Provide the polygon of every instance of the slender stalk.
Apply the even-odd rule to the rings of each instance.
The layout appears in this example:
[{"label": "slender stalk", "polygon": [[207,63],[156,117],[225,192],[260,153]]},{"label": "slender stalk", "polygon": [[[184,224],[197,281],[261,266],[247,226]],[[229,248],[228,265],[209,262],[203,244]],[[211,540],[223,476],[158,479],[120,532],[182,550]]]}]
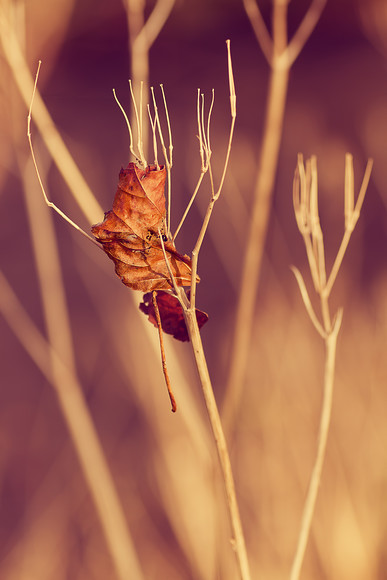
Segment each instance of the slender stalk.
[{"label": "slender stalk", "polygon": [[318,437],[318,446],[314,465],[311,476],[306,499],[304,505],[297,546],[293,562],[290,576],[290,580],[298,580],[300,573],[310,532],[311,525],[315,508],[321,476],[326,450],[331,417],[334,382],[336,350],[337,340],[342,320],[343,311],[340,310],[334,324],[332,331],[325,339],[325,347],[326,353],[325,360],[323,401],[320,419],[320,423]]},{"label": "slender stalk", "polygon": [[271,68],[271,72],[262,145],[254,191],[254,199],[241,278],[232,348],[231,364],[222,413],[225,429],[231,430],[238,412],[249,353],[250,340],[254,318],[254,309],[272,201],[274,183],[278,162],[290,68],[302,49],[317,23],[327,0],[313,0],[289,44],[287,36],[287,7],[290,0],[273,0],[273,32],[271,37],[267,29],[256,0],[243,0],[245,9],[249,17],[258,42]]},{"label": "slender stalk", "polygon": [[56,390],[63,414],[72,437],[76,452],[104,531],[117,574],[117,578],[124,580],[131,578],[143,578],[134,547],[105,457],[80,385],[76,376],[38,329],[21,304],[1,271],[0,272],[0,312],[21,344],[43,374]]},{"label": "slender stalk", "polygon": [[[97,221],[103,212],[77,165],[76,165],[56,127],[38,91],[36,91],[34,107],[34,120],[44,138],[45,144],[58,170],[71,191],[77,204],[85,216],[93,223]],[[13,28],[0,4],[0,39],[5,57],[11,70],[15,83],[28,110],[30,106],[31,96],[34,90],[34,80],[31,74],[17,37]]]},{"label": "slender stalk", "polygon": [[[146,4],[145,0],[124,0],[124,5],[127,12],[128,34],[131,76],[134,88],[137,93],[139,92],[141,83],[143,83],[144,99],[146,105],[149,101],[149,52],[152,45],[155,41],[170,14],[174,6],[175,0],[158,0],[147,20],[145,18],[145,8]],[[147,154],[148,142],[148,132],[143,130],[142,139],[142,144],[145,155]]]},{"label": "slender stalk", "polygon": [[213,434],[217,449],[226,494],[229,517],[233,537],[232,539],[237,559],[239,569],[239,573],[241,580],[251,580],[245,542],[240,517],[236,494],[234,481],[228,449],[213,390],[203,349],[202,343],[194,309],[190,308],[185,310],[185,319],[198,371],[202,389]]},{"label": "slender stalk", "polygon": [[241,580],[250,580],[250,574],[245,543],[236,496],[234,480],[226,441],[210,378],[197,322],[195,306],[196,282],[196,277],[199,253],[206,233],[215,203],[219,198],[223,185],[228,165],[230,154],[236,118],[236,97],[230,47],[230,40],[227,40],[228,68],[230,95],[231,123],[226,157],[218,189],[215,192],[210,163],[211,154],[209,132],[210,117],[212,108],[211,104],[206,131],[202,106],[202,116],[198,105],[198,120],[199,138],[202,163],[202,175],[208,166],[210,177],[212,194],[192,255],[191,293],[189,306],[185,305],[186,295],[183,289],[179,288],[177,292],[183,309],[185,320],[190,338],[209,418],[218,454],[226,496],[227,504],[235,551]]},{"label": "slender stalk", "polygon": [[327,277],[323,234],[320,225],[317,192],[317,165],[315,157],[306,162],[306,169],[301,155],[298,156],[298,162],[293,187],[293,200],[296,219],[299,230],[303,237],[315,290],[320,299],[320,313],[322,320],[322,325],[315,314],[302,276],[296,268],[292,268],[297,280],[306,309],[313,324],[325,342],[325,364],[322,408],[321,412],[317,451],[303,511],[297,545],[289,580],[298,580],[299,578],[311,527],[325,455],[331,417],[337,338],[342,320],[343,310],[339,309],[332,322],[329,305],[330,292],[339,270],[352,232],[359,217],[370,175],[372,160],[368,161],[361,189],[355,207],[353,185],[354,181],[352,156],[346,155],[346,167],[344,209],[345,232],[330,276]]},{"label": "slender stalk", "polygon": [[167,367],[165,352],[163,334],[160,314],[157,302],[157,294],[154,290],[152,293],[152,302],[155,312],[158,330],[160,347],[162,366],[164,376],[171,404],[171,408],[172,412],[176,412],[177,407],[175,398],[172,390]]},{"label": "slender stalk", "polygon": [[231,365],[222,410],[222,416],[226,431],[231,430],[238,410],[243,388],[243,381],[249,353],[249,347],[254,317],[254,309],[269,218],[272,200],[272,194],[277,165],[282,132],[283,121],[288,84],[288,69],[274,69],[271,73],[265,125],[261,154],[257,175],[252,212],[242,270],[240,287],[236,312],[236,319],[233,340]]}]

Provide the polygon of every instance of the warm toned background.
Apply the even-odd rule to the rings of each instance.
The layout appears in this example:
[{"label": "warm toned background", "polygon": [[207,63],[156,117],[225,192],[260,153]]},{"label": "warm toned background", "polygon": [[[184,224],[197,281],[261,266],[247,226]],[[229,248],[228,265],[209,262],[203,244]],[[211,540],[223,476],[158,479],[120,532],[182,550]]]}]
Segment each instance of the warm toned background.
[{"label": "warm toned background", "polygon": [[[316,579],[381,580],[387,577],[387,351],[386,205],[387,201],[387,13],[383,0],[329,0],[320,22],[292,69],[274,200],[257,303],[243,403],[231,449],[253,578],[276,580],[288,576],[297,536],[303,501],[314,454],[321,397],[324,346],[307,317],[288,265],[296,264],[308,279],[307,265],[292,209],[292,179],[298,151],[318,158],[321,213],[327,248],[327,263],[331,264],[343,230],[344,154],[353,153],[357,189],[368,157],[376,161],[362,214],[333,294],[333,304],[344,306],[344,319],[339,341],[332,428],[316,513],[302,577]],[[141,298],[120,284],[107,258],[53,214],[80,382],[116,484],[145,579],[223,579],[236,577],[227,526],[219,483],[214,483],[217,463],[188,345],[166,343],[179,412],[172,417],[156,350],[136,305]],[[227,377],[238,284],[267,96],[268,67],[257,44],[241,2],[234,0],[179,0],[150,53],[150,83],[165,85],[174,139],[173,219],[176,224],[200,174],[195,122],[196,88],[216,95],[212,129],[215,171],[224,159],[229,119],[225,40],[231,38],[238,107],[238,115],[230,170],[201,255],[198,306],[211,315],[202,335],[217,398],[221,402]],[[114,579],[111,559],[55,393],[4,319],[0,317],[1,371],[0,406],[0,578],[6,580]],[[39,88],[55,123],[103,209],[110,209],[120,167],[130,162],[126,125],[111,95],[114,86],[123,103],[129,103],[127,80],[130,76],[126,16],[121,1],[26,2],[25,39],[29,66],[34,73],[38,58],[43,59]],[[26,134],[26,114],[4,59],[0,58],[0,148],[1,270],[40,332],[46,333],[21,175],[29,155]],[[49,197],[85,229],[89,228],[48,157],[33,129]],[[205,187],[178,241],[178,249],[190,253],[209,192]],[[292,0],[289,11],[289,31],[293,31],[309,2]],[[265,19],[270,22],[270,1],[261,2]]]}]

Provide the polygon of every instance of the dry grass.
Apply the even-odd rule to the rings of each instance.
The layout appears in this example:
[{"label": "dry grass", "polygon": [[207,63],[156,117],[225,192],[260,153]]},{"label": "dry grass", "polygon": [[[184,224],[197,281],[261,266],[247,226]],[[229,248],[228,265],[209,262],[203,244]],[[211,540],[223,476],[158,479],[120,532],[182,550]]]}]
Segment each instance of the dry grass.
[{"label": "dry grass", "polygon": [[[164,386],[155,329],[139,316],[137,295],[126,290],[113,276],[111,265],[88,242],[54,218],[55,237],[47,238],[49,226],[41,227],[43,217],[34,217],[43,247],[51,251],[57,242],[59,258],[47,256],[40,267],[47,272],[38,276],[22,190],[46,212],[37,183],[25,173],[31,191],[23,186],[20,167],[27,165],[26,107],[21,103],[7,68],[2,64],[2,136],[1,198],[3,221],[0,289],[2,362],[0,466],[2,509],[0,577],[7,580],[121,577],[90,487],[84,476],[59,403],[62,396],[50,388],[56,364],[74,351],[74,365],[88,414],[110,473],[128,534],[125,545],[132,545],[144,578],[195,579],[236,578],[236,569],[214,447],[189,348],[166,338],[167,361],[180,410],[172,416]],[[343,155],[347,149],[355,153],[355,176],[361,174],[368,148],[374,160],[380,200],[372,184],[333,294],[333,311],[343,304],[345,312],[337,348],[336,378],[330,431],[320,489],[301,578],[383,579],[385,566],[385,487],[386,395],[387,283],[383,242],[385,165],[380,147],[375,151],[369,124],[376,93],[355,102],[358,137],[353,136],[353,114],[343,132],[328,124],[331,104],[323,108],[311,86],[307,59],[294,72],[294,86],[301,82],[303,66],[306,80],[296,99],[290,95],[284,128],[297,127],[285,140],[257,303],[254,311],[246,382],[230,451],[253,578],[277,579],[289,576],[309,477],[313,466],[322,397],[324,358],[320,341],[306,315],[289,264],[294,263],[305,273],[306,267],[291,205],[292,173],[299,148],[319,154],[321,220],[333,235],[326,247],[328,272],[342,236]],[[250,144],[257,141],[242,113],[250,102],[251,70],[244,69],[236,47],[237,89],[241,116],[237,130],[230,175],[212,220],[201,256],[197,304],[212,316],[202,335],[217,399],[223,398],[240,261],[250,203],[248,189],[256,170]],[[69,74],[58,59],[57,76],[46,94],[56,108],[70,113],[58,123],[102,207],[109,207],[120,165],[127,162],[126,133],[110,92],[115,83],[107,82],[108,98],[98,104],[98,116],[88,114],[96,95],[95,88],[86,101],[67,103],[67,94],[80,94],[75,82],[76,63]],[[171,62],[162,80],[181,102],[191,94],[193,108],[168,99],[175,144],[175,224],[194,186],[199,164],[195,140],[195,89],[177,81],[172,91],[168,84],[169,70],[182,71],[179,59]],[[55,202],[85,227],[102,216],[83,217],[55,170],[48,166],[47,183]],[[68,50],[91,22],[79,7],[70,29],[60,28],[51,40]],[[216,88],[213,151],[225,149],[224,119],[230,110]],[[201,209],[208,205],[201,199],[178,240],[184,250],[197,235]],[[34,38],[39,38],[39,58],[47,23],[34,21],[28,44],[30,66],[37,56]],[[160,42],[160,53],[173,43],[177,19],[187,31],[196,24],[179,12]],[[64,74],[74,79],[64,100],[56,103],[52,91]],[[64,334],[65,322],[59,323],[58,292],[63,292],[62,305],[68,312],[68,348]],[[101,16],[105,28],[126,19],[121,7],[114,9],[121,17],[108,22],[105,14],[93,15],[95,26]],[[373,86],[370,63],[368,83],[348,77],[359,90],[381,84],[382,72]],[[321,75],[341,64],[336,56],[325,71],[317,52]],[[36,135],[35,142],[41,164],[45,165],[45,154]],[[103,64],[99,62],[97,87],[104,83]],[[55,287],[51,265],[54,260],[59,270]],[[233,42],[234,49],[247,33],[247,26]],[[250,124],[260,111],[253,107],[248,115]],[[50,332],[46,308],[54,309]],[[337,76],[348,73],[351,60],[348,53],[345,68]],[[202,62],[200,75],[213,75]],[[48,284],[44,301],[38,285]],[[211,23],[217,3],[206,14]],[[218,59],[224,63],[223,38]],[[343,89],[336,78],[337,100]],[[299,101],[308,98],[301,116]],[[95,36],[99,43],[105,38],[99,29]],[[66,378],[56,366],[60,381]],[[124,74],[117,65],[116,77]],[[222,168],[213,166],[218,177]]]}]

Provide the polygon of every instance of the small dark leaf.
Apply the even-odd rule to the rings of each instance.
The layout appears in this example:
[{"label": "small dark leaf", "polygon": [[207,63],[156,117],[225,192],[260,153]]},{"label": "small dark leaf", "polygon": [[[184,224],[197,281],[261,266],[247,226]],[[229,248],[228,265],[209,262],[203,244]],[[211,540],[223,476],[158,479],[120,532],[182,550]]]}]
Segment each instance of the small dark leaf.
[{"label": "small dark leaf", "polygon": [[[181,305],[176,297],[168,293],[158,290],[156,299],[160,314],[162,328],[165,333],[170,334],[176,339],[184,342],[189,340],[189,336],[187,330]],[[151,322],[157,327],[157,323],[155,311],[152,302],[152,293],[149,292],[143,295],[143,301],[139,306],[140,310],[146,314]],[[200,310],[196,309],[196,315],[199,329],[208,321],[208,315]]]}]

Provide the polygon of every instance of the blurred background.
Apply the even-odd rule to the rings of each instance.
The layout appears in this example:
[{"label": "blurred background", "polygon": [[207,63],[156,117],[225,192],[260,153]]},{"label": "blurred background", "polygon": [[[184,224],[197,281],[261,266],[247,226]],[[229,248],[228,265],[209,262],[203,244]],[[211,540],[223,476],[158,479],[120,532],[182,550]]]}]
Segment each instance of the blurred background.
[{"label": "blurred background", "polygon": [[[27,137],[27,112],[3,52],[0,59],[0,171],[2,306],[0,321],[1,367],[0,412],[0,579],[116,579],[116,572],[96,507],[75,447],[59,386],[52,386],[48,346],[43,342],[40,366],[31,354],[42,337],[52,343],[65,362],[71,358],[120,503],[144,579],[224,579],[237,577],[216,454],[189,346],[166,337],[166,354],[179,411],[171,415],[159,358],[156,331],[138,310],[141,294],[123,287],[107,257],[45,206],[30,159]],[[344,232],[344,153],[353,153],[357,194],[368,157],[374,158],[374,168],[361,216],[332,295],[332,311],[343,305],[344,317],[338,343],[332,425],[314,521],[302,574],[303,579],[387,579],[387,358],[386,194],[387,76],[387,9],[384,0],[328,0],[319,22],[291,71],[274,197],[256,305],[242,405],[229,443],[253,578],[274,580],[288,576],[295,548],[303,504],[315,452],[323,383],[324,345],[307,316],[289,265],[297,265],[311,289],[303,244],[295,222],[292,201],[292,181],[298,153],[318,156],[320,210],[329,270]],[[226,152],[230,114],[225,40],[230,38],[237,96],[237,119],[229,171],[200,256],[197,305],[211,317],[201,333],[217,400],[222,402],[227,381],[242,260],[260,150],[270,70],[260,50],[241,0],[178,0],[149,52],[149,84],[165,86],[174,143],[172,223],[176,226],[200,174],[196,119],[197,88],[202,89],[209,105],[212,87],[216,91],[211,131],[215,179],[219,180]],[[127,80],[131,77],[127,13],[122,0],[101,1],[77,0],[12,2],[1,0],[1,16],[9,31],[13,24],[33,76],[41,58],[39,90],[59,132],[103,211],[111,208],[120,169],[131,161],[126,124],[112,96],[113,87],[126,110],[131,104]],[[43,144],[34,122],[31,131],[48,197],[85,230],[104,217],[102,212],[88,221],[80,211]],[[209,184],[204,185],[176,243],[180,253],[191,253],[210,194]],[[289,34],[294,33],[310,2],[293,0],[289,5]],[[47,296],[59,318],[50,332],[47,321]],[[264,19],[270,28],[271,1],[259,2]],[[34,247],[48,251],[39,267]],[[59,309],[67,310],[69,329],[65,331]],[[59,255],[49,254],[56,239]],[[145,2],[146,17],[155,3]],[[59,306],[58,283],[65,296]],[[55,239],[48,231],[54,223]]]}]

